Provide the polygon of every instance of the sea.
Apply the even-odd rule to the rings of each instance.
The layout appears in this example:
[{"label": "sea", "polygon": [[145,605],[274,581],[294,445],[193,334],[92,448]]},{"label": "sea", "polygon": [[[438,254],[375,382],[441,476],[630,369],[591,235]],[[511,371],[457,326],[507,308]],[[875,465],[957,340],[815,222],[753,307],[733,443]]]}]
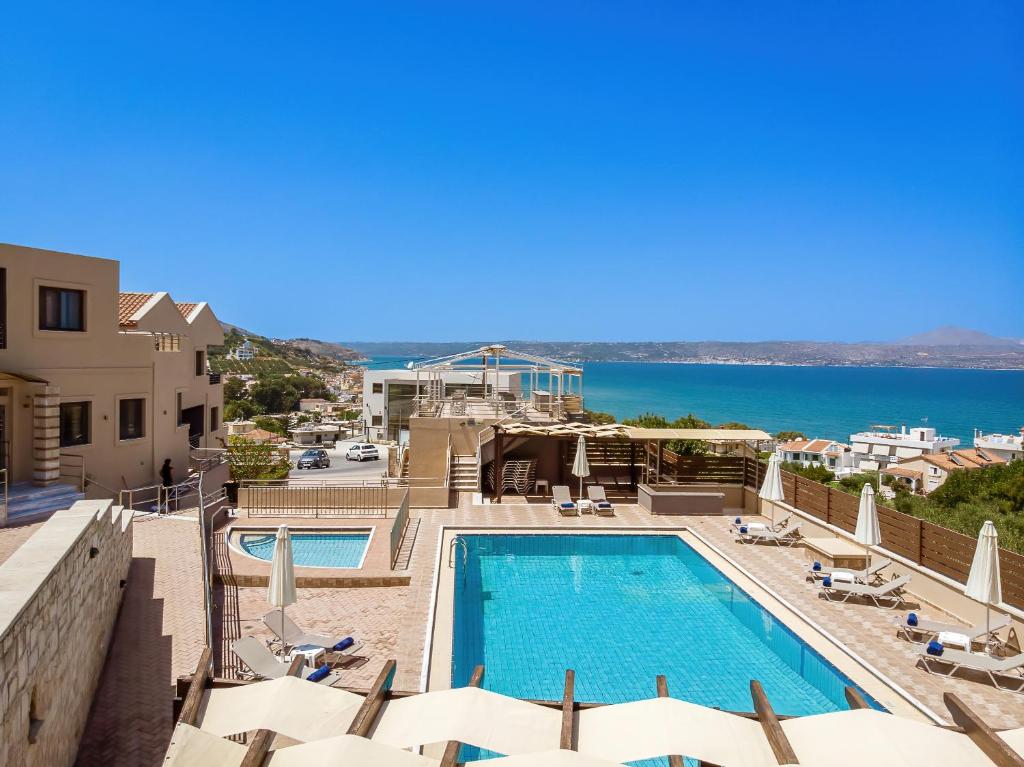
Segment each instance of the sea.
[{"label": "sea", "polygon": [[[849,435],[879,424],[935,427],[942,435],[959,438],[964,446],[972,445],[974,429],[1014,434],[1024,425],[1024,371],[924,368],[834,367],[605,362],[583,363],[585,408],[610,413],[620,420],[649,412],[671,419],[691,413],[715,425],[726,422],[738,422],[773,433],[784,430],[797,430],[809,436],[848,441]],[[407,360],[394,357],[376,357],[369,363],[373,368],[404,367]]]}]

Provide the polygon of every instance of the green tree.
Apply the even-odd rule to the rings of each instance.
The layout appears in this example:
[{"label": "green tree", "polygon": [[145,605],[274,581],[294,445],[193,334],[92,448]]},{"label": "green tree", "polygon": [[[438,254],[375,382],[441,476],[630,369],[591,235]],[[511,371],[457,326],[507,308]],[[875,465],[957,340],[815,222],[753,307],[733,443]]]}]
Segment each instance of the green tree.
[{"label": "green tree", "polygon": [[253,419],[257,428],[276,434],[283,436],[288,436],[288,431],[287,425],[284,419],[271,416],[257,416]]},{"label": "green tree", "polygon": [[806,440],[807,438],[805,434],[799,431],[791,430],[783,431],[778,432],[774,435],[775,439],[782,442],[786,442],[800,440]]},{"label": "green tree", "polygon": [[252,403],[247,400],[236,400],[234,401],[226,401],[224,408],[224,417],[226,421],[239,420],[248,420],[258,413],[257,407]]},{"label": "green tree", "polygon": [[225,380],[223,384],[223,394],[225,402],[240,400],[247,398],[247,390],[244,382],[239,378],[232,377]]},{"label": "green tree", "polygon": [[596,425],[604,425],[616,423],[616,418],[612,415],[608,413],[597,411],[586,410],[583,412],[588,423]]},{"label": "green tree", "polygon": [[283,479],[287,477],[291,468],[290,460],[271,444],[258,442],[234,435],[229,440],[227,455],[231,478],[236,481],[247,480]]},{"label": "green tree", "polygon": [[725,423],[719,424],[716,428],[728,430],[750,430],[751,427],[741,422],[730,421]]},{"label": "green tree", "polygon": [[824,484],[831,482],[835,479],[835,475],[830,470],[823,466],[803,466],[802,464],[791,462],[783,462],[780,468],[785,471],[799,475],[811,480]]}]

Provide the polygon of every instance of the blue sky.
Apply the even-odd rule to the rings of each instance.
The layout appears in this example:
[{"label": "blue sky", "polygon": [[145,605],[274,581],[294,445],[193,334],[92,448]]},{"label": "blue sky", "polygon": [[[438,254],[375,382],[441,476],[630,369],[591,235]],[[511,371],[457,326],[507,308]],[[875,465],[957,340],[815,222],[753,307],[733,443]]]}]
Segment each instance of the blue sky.
[{"label": "blue sky", "polygon": [[1017,2],[363,3],[39,3],[7,4],[0,38],[0,240],[120,259],[123,289],[168,289],[180,300],[209,299],[221,318],[265,334],[345,340],[576,339],[580,340],[797,339],[891,339],[948,323],[1024,337],[1024,10]]}]

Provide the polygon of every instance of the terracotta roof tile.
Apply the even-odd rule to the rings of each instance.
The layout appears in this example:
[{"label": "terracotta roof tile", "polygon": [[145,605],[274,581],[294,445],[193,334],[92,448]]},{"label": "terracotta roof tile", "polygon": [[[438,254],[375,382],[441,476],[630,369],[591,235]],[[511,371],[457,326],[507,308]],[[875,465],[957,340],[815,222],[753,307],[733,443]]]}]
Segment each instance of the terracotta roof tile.
[{"label": "terracotta roof tile", "polygon": [[197,303],[180,303],[176,302],[176,306],[181,314],[187,321],[190,314],[200,305]]},{"label": "terracotta roof tile", "polygon": [[154,293],[128,292],[119,293],[118,308],[118,316],[119,326],[123,328],[133,328],[137,326],[137,322],[133,318],[136,313],[153,297]]}]

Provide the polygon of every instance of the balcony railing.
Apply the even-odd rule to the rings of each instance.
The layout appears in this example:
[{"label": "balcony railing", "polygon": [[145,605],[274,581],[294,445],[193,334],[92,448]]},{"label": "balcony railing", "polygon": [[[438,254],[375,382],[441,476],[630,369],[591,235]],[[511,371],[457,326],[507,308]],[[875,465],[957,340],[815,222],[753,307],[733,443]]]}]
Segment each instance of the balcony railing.
[{"label": "balcony railing", "polygon": [[221,373],[217,372],[208,372],[208,380],[210,385],[217,385],[222,383]]}]

